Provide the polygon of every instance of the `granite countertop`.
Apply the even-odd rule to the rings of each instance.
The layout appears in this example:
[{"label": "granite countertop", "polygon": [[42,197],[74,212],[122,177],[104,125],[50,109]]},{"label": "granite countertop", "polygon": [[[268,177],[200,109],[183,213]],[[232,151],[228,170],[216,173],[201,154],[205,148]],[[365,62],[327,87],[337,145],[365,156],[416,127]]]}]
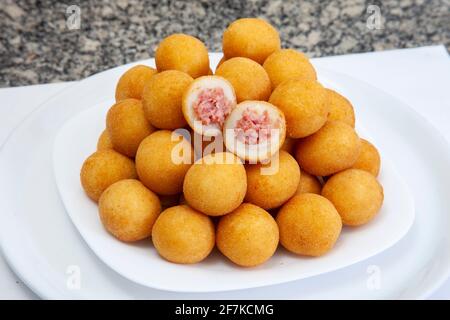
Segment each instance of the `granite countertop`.
[{"label": "granite countertop", "polygon": [[[443,44],[450,49],[450,0],[393,0],[385,1],[341,0],[337,1],[261,0],[230,0],[226,1],[214,0],[184,1],[157,0],[151,1],[129,0],[98,1],[90,0],[76,0],[60,3],[50,0],[1,0],[0,8],[0,87],[5,87],[81,79],[97,72],[126,63],[151,57],[159,41],[170,33],[183,32],[197,36],[206,43],[210,51],[221,51],[221,36],[228,23],[240,17],[262,17],[271,22],[280,31],[283,47],[293,47],[305,52],[312,57],[420,46],[435,44]],[[77,8],[67,13],[68,5],[77,5],[80,11],[79,20],[73,18],[77,17]]]}]

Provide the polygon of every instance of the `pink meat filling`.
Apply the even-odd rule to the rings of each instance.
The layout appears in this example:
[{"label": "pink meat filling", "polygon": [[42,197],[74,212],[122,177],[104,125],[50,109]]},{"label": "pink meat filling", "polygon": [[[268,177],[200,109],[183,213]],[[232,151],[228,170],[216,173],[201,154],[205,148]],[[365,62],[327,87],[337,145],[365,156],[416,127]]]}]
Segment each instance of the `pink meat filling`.
[{"label": "pink meat filling", "polygon": [[231,102],[226,98],[223,89],[219,87],[214,89],[208,88],[204,89],[199,93],[197,101],[194,104],[193,108],[196,115],[203,125],[217,124],[221,127],[224,123],[225,119],[229,114],[231,112],[232,106]]},{"label": "pink meat filling", "polygon": [[235,132],[238,140],[245,144],[252,145],[261,143],[267,141],[271,136],[271,130],[273,127],[272,123],[270,119],[268,111],[266,109],[262,114],[252,109],[248,109],[243,112],[242,117],[236,124],[235,128]]}]

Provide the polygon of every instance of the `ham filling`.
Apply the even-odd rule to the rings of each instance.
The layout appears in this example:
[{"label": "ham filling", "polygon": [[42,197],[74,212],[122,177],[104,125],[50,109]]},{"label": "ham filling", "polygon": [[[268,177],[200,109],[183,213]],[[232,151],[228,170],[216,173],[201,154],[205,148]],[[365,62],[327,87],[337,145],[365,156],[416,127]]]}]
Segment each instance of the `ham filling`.
[{"label": "ham filling", "polygon": [[207,88],[202,90],[199,94],[197,100],[194,104],[193,108],[196,115],[198,119],[203,125],[207,125],[216,124],[222,127],[226,117],[228,116],[231,111],[232,107],[231,103],[225,96],[223,89],[219,87],[220,88]]},{"label": "ham filling", "polygon": [[268,111],[266,110],[262,113],[252,109],[248,109],[243,112],[242,117],[236,124],[235,129],[235,133],[239,141],[246,144],[251,145],[262,143],[270,139],[271,135],[271,130],[273,127]]}]

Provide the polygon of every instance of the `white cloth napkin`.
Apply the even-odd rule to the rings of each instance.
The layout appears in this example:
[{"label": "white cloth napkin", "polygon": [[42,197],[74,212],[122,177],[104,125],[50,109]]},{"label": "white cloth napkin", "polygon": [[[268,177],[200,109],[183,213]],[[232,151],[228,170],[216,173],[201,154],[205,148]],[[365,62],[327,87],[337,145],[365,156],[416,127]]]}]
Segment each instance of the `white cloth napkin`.
[{"label": "white cloth napkin", "polygon": [[[444,45],[418,48],[330,57],[313,59],[314,65],[345,74],[364,81],[395,96],[414,109],[435,126],[450,143],[450,59]],[[10,133],[20,122],[27,115],[47,99],[66,87],[71,85],[71,82],[0,89],[0,146]],[[9,268],[3,258],[0,255],[0,299],[25,299],[36,298],[18,279]],[[450,279],[429,298],[437,299],[450,299]]]}]

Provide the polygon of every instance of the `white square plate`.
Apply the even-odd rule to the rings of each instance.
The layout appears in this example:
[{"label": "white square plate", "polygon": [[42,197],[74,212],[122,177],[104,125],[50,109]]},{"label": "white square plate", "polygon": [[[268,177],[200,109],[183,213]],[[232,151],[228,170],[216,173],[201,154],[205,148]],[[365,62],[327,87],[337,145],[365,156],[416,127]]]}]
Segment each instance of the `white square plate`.
[{"label": "white square plate", "polygon": [[[323,257],[313,258],[295,256],[280,247],[270,261],[256,268],[241,268],[233,265],[216,251],[201,263],[193,265],[179,265],[168,262],[159,257],[150,240],[142,241],[136,244],[128,244],[118,241],[104,229],[98,216],[97,205],[86,196],[80,184],[79,173],[83,162],[95,149],[97,139],[104,128],[106,112],[113,103],[112,97],[105,96],[105,102],[95,105],[72,118],[61,128],[55,140],[53,158],[54,171],[59,192],[69,215],[74,224],[88,245],[104,263],[123,276],[139,284],[158,289],[181,292],[204,292],[223,291],[271,285],[305,278],[329,272],[361,261],[379,253],[393,245],[405,235],[414,221],[414,204],[407,187],[388,160],[388,155],[383,153],[383,146],[377,145],[380,150],[382,158],[382,168],[379,179],[384,188],[385,200],[382,208],[376,218],[367,225],[357,228],[344,228],[342,233],[334,249]],[[326,86],[337,89],[333,80],[320,78],[321,82]],[[372,108],[369,96],[366,105],[362,108],[355,107],[359,113],[364,113],[364,108]],[[104,86],[103,76],[97,76],[98,86]]]}]

